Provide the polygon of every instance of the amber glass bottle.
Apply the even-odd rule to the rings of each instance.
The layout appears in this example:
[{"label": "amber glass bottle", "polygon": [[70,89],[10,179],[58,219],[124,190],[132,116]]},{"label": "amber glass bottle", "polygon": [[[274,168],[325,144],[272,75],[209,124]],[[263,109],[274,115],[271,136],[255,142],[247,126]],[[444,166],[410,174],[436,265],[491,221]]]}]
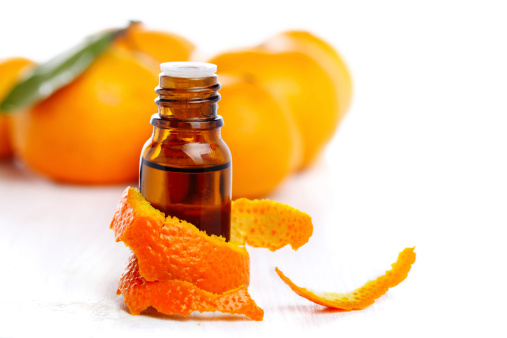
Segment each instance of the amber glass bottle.
[{"label": "amber glass bottle", "polygon": [[230,240],[230,216],[232,185],[232,170],[231,155],[227,146],[221,138],[220,128],[224,125],[222,117],[217,115],[217,103],[220,99],[218,92],[220,85],[217,78],[215,65],[204,63],[182,62],[161,63],[162,71],[156,91],[159,96],[156,102],[159,107],[159,113],[152,116],[151,123],[154,128],[152,137],[146,142],[141,154],[139,186],[142,194],[152,205],[166,214],[188,221],[209,235],[213,234]]}]

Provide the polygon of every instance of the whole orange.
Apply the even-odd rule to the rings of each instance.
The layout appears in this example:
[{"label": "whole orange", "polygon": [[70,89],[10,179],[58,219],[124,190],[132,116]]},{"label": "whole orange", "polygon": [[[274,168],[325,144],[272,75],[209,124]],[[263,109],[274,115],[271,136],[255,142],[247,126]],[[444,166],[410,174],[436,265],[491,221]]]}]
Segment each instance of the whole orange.
[{"label": "whole orange", "polygon": [[[143,145],[151,133],[150,116],[157,112],[154,89],[157,85],[158,65],[151,56],[129,49],[122,39],[120,39],[94,61],[86,71],[71,83],[54,93],[46,99],[23,111],[12,112],[12,140],[16,156],[30,168],[39,173],[57,181],[85,184],[109,184],[133,181],[138,178],[139,155]],[[160,35],[160,48],[165,50],[165,57],[171,58],[171,49],[174,45],[162,43],[164,35]]]},{"label": "whole orange", "polygon": [[[13,85],[14,86],[17,80],[22,76],[23,72],[33,64],[30,60],[23,58],[11,58],[0,61],[0,103]],[[12,153],[11,145],[9,139],[8,117],[0,113],[0,158],[10,157]]]},{"label": "whole orange", "polygon": [[336,51],[329,44],[307,32],[286,32],[270,39],[265,43],[257,47],[223,53],[212,58],[210,62],[217,64],[220,72],[239,76],[243,76],[263,84],[281,102],[287,106],[298,128],[303,145],[302,155],[300,162],[295,164],[294,168],[299,169],[309,165],[316,159],[333,135],[339,122],[342,118],[349,106],[351,94],[351,85],[350,76],[343,62]]},{"label": "whole orange", "polygon": [[289,108],[290,114],[296,123],[303,146],[301,156],[298,162],[292,164],[292,169],[297,169],[314,159],[314,155],[323,145],[323,140],[327,140],[330,136],[326,119],[322,116],[335,115],[337,110],[337,102],[331,78],[317,62],[303,53],[293,52],[283,52],[275,53],[258,50],[243,50],[243,51],[224,53],[214,58],[210,61],[217,64],[222,73],[248,77],[268,88],[272,94],[276,96],[277,100]]},{"label": "whole orange", "polygon": [[175,61],[184,61],[189,60],[191,55],[195,49],[195,45],[183,37],[173,33],[146,29],[144,25],[140,23],[134,23],[129,28],[123,39],[123,43],[128,49],[137,53],[141,57],[149,57],[155,61],[157,72],[159,71],[159,64],[164,62]]},{"label": "whole orange", "polygon": [[286,31],[272,37],[260,45],[260,48],[271,51],[295,51],[303,53],[313,58],[322,66],[326,69],[327,73],[333,78],[339,107],[337,115],[327,117],[331,119],[335,118],[331,124],[336,128],[338,124],[345,115],[349,109],[352,97],[352,81],[350,73],[347,66],[338,52],[335,48],[325,41],[314,35],[306,31]]}]

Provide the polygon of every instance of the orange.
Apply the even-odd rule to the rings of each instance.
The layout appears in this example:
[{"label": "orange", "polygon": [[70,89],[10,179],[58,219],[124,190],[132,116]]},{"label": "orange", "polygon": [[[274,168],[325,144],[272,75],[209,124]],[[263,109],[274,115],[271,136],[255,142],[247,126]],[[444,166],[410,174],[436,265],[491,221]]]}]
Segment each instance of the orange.
[{"label": "orange", "polygon": [[[12,137],[15,154],[29,167],[39,173],[58,181],[85,184],[104,184],[121,183],[136,180],[138,175],[139,155],[143,145],[152,132],[152,127],[149,123],[150,116],[158,111],[153,101],[156,96],[153,89],[157,86],[158,64],[148,57],[141,57],[141,50],[149,48],[143,45],[135,52],[127,48],[127,44],[121,39],[114,44],[96,60],[81,76],[46,99],[23,111],[12,113]],[[164,57],[171,59],[172,50],[178,51],[173,57],[183,57],[177,46],[177,42],[169,38],[164,45],[164,34],[158,34],[150,43],[160,43],[160,49],[164,50]],[[133,39],[137,41],[143,41],[143,33],[136,30]]]},{"label": "orange", "polygon": [[255,197],[264,195],[272,191],[293,169],[295,162],[299,159],[300,145],[298,132],[287,110],[261,83],[255,82],[243,77],[231,77],[218,75],[222,86],[218,112],[224,119],[225,124],[222,128],[222,137],[229,147],[233,158],[233,197]]},{"label": "orange", "polygon": [[151,133],[151,127],[148,122],[151,115],[155,110],[153,102],[155,96],[153,89],[157,82],[157,76],[140,62],[127,50],[118,46],[114,46],[103,54],[77,79],[29,109],[12,114],[13,128],[13,144],[16,155],[32,169],[55,180],[75,183],[92,184],[118,183],[136,180],[140,149]]},{"label": "orange", "polygon": [[157,70],[160,63],[172,61],[184,61],[189,60],[192,53],[195,49],[194,44],[179,35],[168,32],[148,30],[140,23],[133,23],[124,38],[124,42],[128,49],[138,53],[142,56],[146,56],[151,57],[156,64]]},{"label": "orange", "polygon": [[[8,92],[15,84],[28,67],[33,64],[30,60],[23,58],[11,58],[0,61],[0,103]],[[10,157],[12,153],[11,145],[9,139],[9,131],[7,117],[0,113],[0,158]]]},{"label": "orange", "polygon": [[[251,80],[262,84],[281,102],[287,107],[298,129],[303,148],[301,161],[294,166],[295,170],[309,165],[316,159],[333,135],[339,122],[342,118],[349,106],[351,94],[351,85],[350,76],[341,58],[331,46],[322,40],[308,33],[300,32],[287,32],[274,37],[257,47],[223,53],[211,59],[210,62],[217,64],[220,73],[246,77]],[[276,135],[272,140],[276,143]]]},{"label": "orange", "polygon": [[351,76],[347,67],[339,53],[329,43],[310,33],[305,31],[288,31],[279,34],[269,39],[259,47],[264,50],[274,52],[289,51],[300,52],[311,57],[322,66],[331,77],[333,82],[337,104],[336,110],[330,109],[323,109],[318,111],[318,118],[314,119],[309,119],[296,113],[295,117],[302,130],[302,136],[306,145],[304,158],[302,163],[302,167],[306,167],[312,163],[332,137],[343,118],[349,109],[352,97],[352,83]]},{"label": "orange", "polygon": [[322,65],[333,79],[336,92],[336,97],[338,101],[338,110],[337,114],[332,114],[322,117],[330,122],[326,126],[332,134],[349,109],[352,97],[352,81],[350,73],[346,65],[336,49],[327,42],[312,34],[306,31],[286,31],[275,36],[262,43],[261,48],[271,51],[295,51],[303,53],[310,56]]},{"label": "orange", "polygon": [[277,268],[275,270],[281,279],[295,292],[299,295],[315,303],[329,307],[346,310],[361,310],[374,303],[375,300],[383,295],[391,288],[399,284],[407,277],[412,265],[415,261],[416,255],[413,248],[405,248],[399,255],[397,261],[392,265],[392,269],[387,271],[385,275],[379,277],[375,280],[367,282],[364,286],[348,293],[333,293],[327,292],[319,294],[296,285]]},{"label": "orange", "polygon": [[256,305],[255,301],[249,295],[246,287],[240,287],[220,294],[216,294],[202,290],[190,283],[178,280],[158,281],[147,281],[140,275],[137,260],[133,254],[120,280],[117,293],[124,295],[124,300],[132,315],[140,314],[142,310],[152,306],[160,312],[168,314],[177,314],[185,316],[189,315],[194,311],[204,312],[205,311],[218,311],[233,314],[242,314],[247,316],[254,320],[259,321],[263,319],[264,311]]},{"label": "orange", "polygon": [[[298,129],[300,141],[302,141],[302,157],[298,162],[290,164],[292,170],[299,168],[308,156],[308,149],[319,139],[321,124],[320,115],[336,111],[337,107],[337,102],[334,92],[332,79],[320,65],[310,57],[302,53],[296,52],[269,52],[258,49],[251,49],[225,53],[214,57],[210,62],[218,65],[219,73],[245,77],[257,83],[261,83],[283,106],[289,109],[291,119]],[[273,133],[270,137],[272,144],[277,142],[277,135]],[[268,120],[263,123],[267,125],[272,123]]]}]

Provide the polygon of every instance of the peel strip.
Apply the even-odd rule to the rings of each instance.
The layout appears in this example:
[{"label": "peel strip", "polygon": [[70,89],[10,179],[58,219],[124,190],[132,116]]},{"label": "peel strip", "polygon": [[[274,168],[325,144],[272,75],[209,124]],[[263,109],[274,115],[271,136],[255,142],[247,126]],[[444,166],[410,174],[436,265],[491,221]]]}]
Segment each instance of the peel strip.
[{"label": "peel strip", "polygon": [[386,271],[385,275],[379,277],[375,280],[367,282],[364,286],[348,293],[316,293],[310,290],[297,286],[276,267],[275,270],[281,279],[295,292],[299,295],[315,303],[329,307],[346,310],[358,310],[363,309],[374,303],[375,300],[387,292],[389,288],[396,286],[406,278],[410,270],[412,265],[415,261],[416,255],[413,248],[405,248],[399,255],[397,261],[392,266],[392,270]]},{"label": "peel strip", "polygon": [[218,311],[233,314],[242,314],[247,316],[254,320],[259,321],[263,319],[264,311],[256,305],[254,301],[250,296],[245,286],[228,291],[222,294],[216,294],[202,290],[190,283],[177,280],[149,282],[144,279],[139,273],[137,260],[135,255],[131,255],[127,266],[119,282],[118,294],[123,294],[124,300],[130,311],[134,315],[140,314],[145,309],[152,306],[160,312],[168,314],[178,314],[187,316],[194,311],[204,312],[205,311]]},{"label": "peel strip", "polygon": [[295,250],[307,243],[313,232],[313,227],[311,219],[309,215],[294,208],[288,205],[268,200],[249,200],[244,198],[240,198],[232,202],[231,213],[231,242],[242,244],[246,243],[255,247],[263,247],[274,251],[288,244]]},{"label": "peel strip", "polygon": [[216,293],[220,293],[249,284],[249,255],[245,248],[227,242],[221,237],[207,235],[191,224],[174,217],[168,217],[164,220],[164,214],[154,208],[148,203],[137,189],[127,188],[121,199],[111,225],[115,233],[117,241],[122,241],[133,250],[138,259],[140,274],[148,281],[156,281],[179,280],[189,282],[201,289]]}]

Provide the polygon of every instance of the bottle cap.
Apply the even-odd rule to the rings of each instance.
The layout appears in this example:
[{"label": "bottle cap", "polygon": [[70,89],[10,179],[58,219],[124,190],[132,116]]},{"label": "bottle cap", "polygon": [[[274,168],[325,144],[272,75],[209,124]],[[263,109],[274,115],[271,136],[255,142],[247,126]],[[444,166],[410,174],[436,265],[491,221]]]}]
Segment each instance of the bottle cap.
[{"label": "bottle cap", "polygon": [[209,63],[199,62],[167,62],[160,65],[161,69],[165,76],[188,78],[197,78],[213,76],[217,70],[217,66],[213,64]]}]

